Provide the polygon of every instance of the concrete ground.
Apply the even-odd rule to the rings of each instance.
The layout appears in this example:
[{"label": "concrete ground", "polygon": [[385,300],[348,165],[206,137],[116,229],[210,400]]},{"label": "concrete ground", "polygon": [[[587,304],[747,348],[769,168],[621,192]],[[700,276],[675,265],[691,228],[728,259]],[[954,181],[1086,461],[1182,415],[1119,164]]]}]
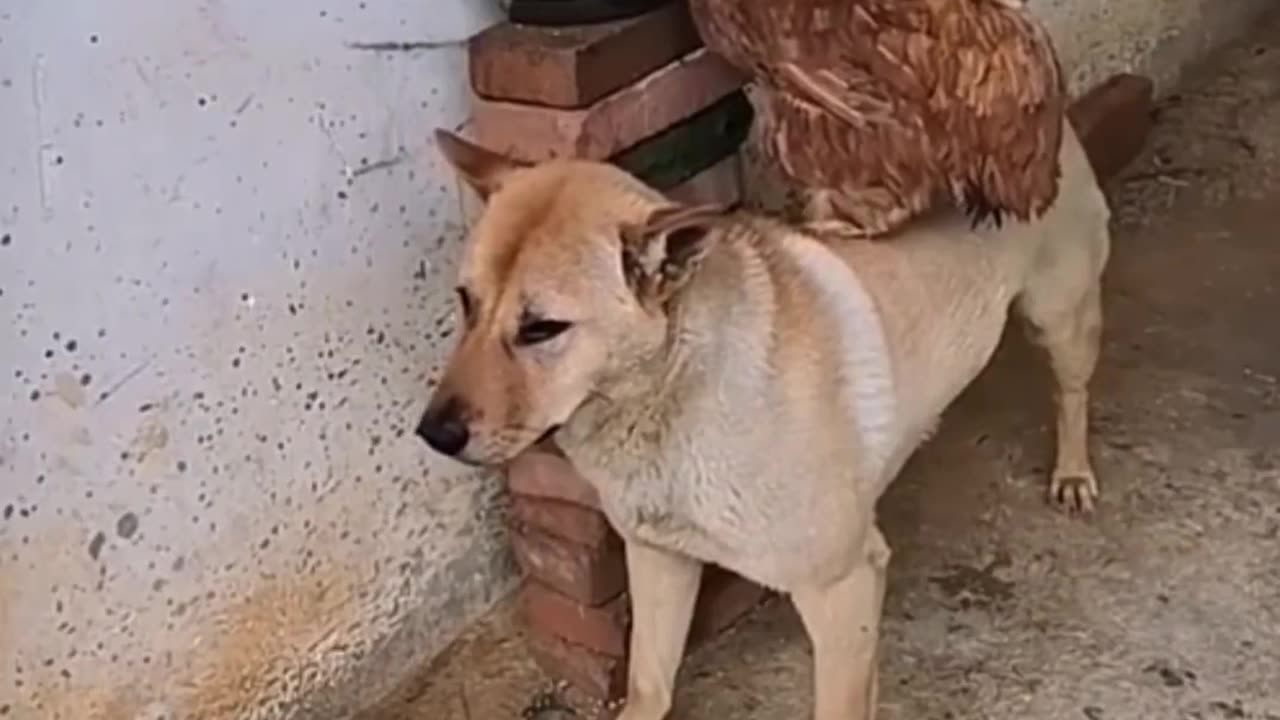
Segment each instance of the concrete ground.
[{"label": "concrete ground", "polygon": [[[1089,520],[1067,518],[1045,504],[1045,476],[1051,453],[1047,377],[1037,354],[1013,331],[992,366],[948,415],[940,435],[924,448],[880,505],[883,524],[894,551],[882,650],[881,717],[890,720],[1011,719],[1164,720],[1173,718],[1280,720],[1280,292],[1280,12],[1187,78],[1180,93],[1167,98],[1146,155],[1108,187],[1116,209],[1114,259],[1108,271],[1105,348],[1096,382],[1094,456],[1104,489],[1099,512]],[[685,720],[792,720],[809,716],[810,673],[808,644],[789,605],[777,600],[685,663],[675,717]],[[528,705],[548,684],[529,660],[506,607],[473,629],[400,697],[365,716],[366,720],[489,720],[576,717],[571,712],[533,712]]]}]

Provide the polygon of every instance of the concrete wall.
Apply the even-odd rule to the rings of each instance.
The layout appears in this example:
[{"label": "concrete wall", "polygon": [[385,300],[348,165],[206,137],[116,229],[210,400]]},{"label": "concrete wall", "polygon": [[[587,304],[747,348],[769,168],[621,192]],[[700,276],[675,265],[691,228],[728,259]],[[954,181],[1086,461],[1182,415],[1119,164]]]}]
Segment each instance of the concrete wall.
[{"label": "concrete wall", "polygon": [[[452,329],[451,277],[462,217],[453,179],[437,164],[428,129],[463,120],[464,57],[458,45],[407,51],[359,50],[350,43],[458,40],[492,20],[492,4],[481,0],[114,0],[0,0],[0,379],[0,675],[0,715],[28,718],[340,718],[442,647],[459,627],[508,588],[512,574],[495,510],[497,483],[431,457],[407,432],[424,399]],[[1032,1],[1050,21],[1077,89],[1121,68],[1154,72],[1166,86],[1182,63],[1245,24],[1267,0]]]},{"label": "concrete wall", "polygon": [[156,700],[177,718],[299,716],[272,708],[337,684],[342,695],[312,698],[317,717],[339,718],[353,679],[365,690],[440,648],[459,624],[491,604],[513,575],[493,506],[498,484],[434,459],[410,432],[453,326],[452,273],[461,228],[456,188],[428,140],[432,126],[458,124],[465,116],[465,57],[462,45],[394,53],[355,49],[350,42],[459,41],[494,19],[494,6],[479,0],[113,0],[0,0],[0,536],[0,707],[16,718],[130,718]]}]

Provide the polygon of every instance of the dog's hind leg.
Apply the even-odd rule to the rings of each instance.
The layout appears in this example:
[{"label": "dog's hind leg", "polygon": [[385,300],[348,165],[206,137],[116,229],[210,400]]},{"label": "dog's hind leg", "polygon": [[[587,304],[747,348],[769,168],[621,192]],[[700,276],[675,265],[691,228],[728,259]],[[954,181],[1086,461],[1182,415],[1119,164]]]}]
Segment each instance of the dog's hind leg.
[{"label": "dog's hind leg", "polygon": [[671,708],[675,679],[682,656],[701,580],[702,564],[694,559],[637,543],[627,542],[626,553],[632,619],[627,700],[625,707],[617,720],[663,720]]},{"label": "dog's hind leg", "polygon": [[1050,499],[1071,512],[1090,512],[1099,494],[1099,486],[1090,461],[1088,447],[1089,424],[1088,403],[1088,385],[1097,364],[1102,326],[1100,288],[1096,279],[1081,297],[1065,307],[1049,302],[1039,302],[1032,287],[1020,306],[1033,327],[1031,338],[1048,352],[1055,381],[1057,455],[1049,489]]},{"label": "dog's hind leg", "polygon": [[796,588],[792,593],[792,599],[801,617],[813,647],[815,688],[815,720],[875,720],[877,706],[878,684],[877,649],[890,551],[879,529],[872,527],[869,532],[865,554],[851,571],[834,583],[823,587]]}]

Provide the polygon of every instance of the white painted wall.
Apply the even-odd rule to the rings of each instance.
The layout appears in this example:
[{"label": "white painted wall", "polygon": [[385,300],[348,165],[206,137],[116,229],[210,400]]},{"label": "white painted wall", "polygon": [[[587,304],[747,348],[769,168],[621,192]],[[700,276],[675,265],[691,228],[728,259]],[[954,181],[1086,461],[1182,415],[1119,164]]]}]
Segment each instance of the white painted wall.
[{"label": "white painted wall", "polygon": [[[411,433],[452,323],[451,274],[460,233],[458,196],[429,139],[433,126],[458,124],[465,115],[465,53],[460,44],[408,52],[359,51],[350,42],[459,41],[494,19],[496,6],[480,0],[0,0],[0,486],[0,707],[16,718],[127,718],[157,700],[175,717],[278,717],[258,700],[300,697],[372,667],[359,683],[365,689],[440,648],[456,628],[504,590],[511,573],[492,500],[498,485],[433,458]],[[320,717],[339,717],[343,700],[319,693]]]},{"label": "white painted wall", "polygon": [[[450,287],[461,222],[458,193],[428,140],[431,128],[464,119],[465,61],[461,45],[394,53],[353,49],[349,43],[459,41],[495,18],[489,0],[0,0],[0,491],[0,716],[8,720],[171,718],[339,718],[419,665],[508,586],[512,573],[494,504],[498,483],[434,459],[408,431],[425,400],[452,328]],[[1076,90],[1124,68],[1154,73],[1165,87],[1183,64],[1247,23],[1268,0],[1032,1],[1049,22]]]}]

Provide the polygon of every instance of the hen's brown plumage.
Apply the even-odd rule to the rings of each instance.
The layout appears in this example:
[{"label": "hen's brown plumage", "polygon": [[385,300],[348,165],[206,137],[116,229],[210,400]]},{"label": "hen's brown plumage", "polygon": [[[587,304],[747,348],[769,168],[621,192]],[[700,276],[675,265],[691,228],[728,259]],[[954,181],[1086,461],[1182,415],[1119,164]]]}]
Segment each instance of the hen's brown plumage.
[{"label": "hen's brown plumage", "polygon": [[1058,160],[1066,100],[1060,68],[1048,34],[1018,0],[689,0],[693,16],[707,46],[756,78],[750,95],[757,114],[753,141],[794,182],[809,192],[812,219],[837,219],[854,224],[858,235],[882,236],[947,196],[967,210],[977,223],[988,216],[998,223],[1004,213],[1025,221],[1042,213],[1056,197],[1059,173]]}]

